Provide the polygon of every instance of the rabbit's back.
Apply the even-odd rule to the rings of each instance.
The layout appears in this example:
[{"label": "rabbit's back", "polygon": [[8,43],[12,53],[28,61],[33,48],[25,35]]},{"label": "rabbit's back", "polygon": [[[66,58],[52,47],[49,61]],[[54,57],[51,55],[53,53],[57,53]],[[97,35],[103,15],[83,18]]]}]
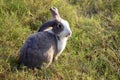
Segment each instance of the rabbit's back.
[{"label": "rabbit's back", "polygon": [[46,31],[47,32],[40,32],[30,35],[23,45],[20,50],[20,55],[19,62],[31,68],[35,67],[39,67],[41,66],[43,62],[48,62],[48,64],[50,60],[53,59],[53,55],[55,54],[57,49],[55,48],[57,48],[56,45],[57,47],[56,42],[57,44],[56,36],[53,34]]}]

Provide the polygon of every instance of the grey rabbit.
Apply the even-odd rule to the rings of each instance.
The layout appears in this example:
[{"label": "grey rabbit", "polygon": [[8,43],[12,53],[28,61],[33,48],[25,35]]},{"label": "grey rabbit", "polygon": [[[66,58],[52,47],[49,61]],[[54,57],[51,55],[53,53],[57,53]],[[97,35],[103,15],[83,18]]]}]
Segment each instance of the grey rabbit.
[{"label": "grey rabbit", "polygon": [[[47,68],[51,64],[53,60],[57,60],[59,55],[60,55],[65,48],[67,40],[68,40],[68,37],[70,37],[72,33],[70,27],[69,28],[69,23],[65,20],[61,18],[58,12],[58,9],[54,7],[51,7],[50,10],[54,18],[54,19],[47,22],[43,24],[39,30],[35,33],[29,36],[25,42],[22,46],[20,50],[19,61],[18,59],[19,64],[22,64],[30,68],[41,68],[41,67],[45,62],[45,67]],[[52,27],[52,29],[47,29],[51,27]]]}]

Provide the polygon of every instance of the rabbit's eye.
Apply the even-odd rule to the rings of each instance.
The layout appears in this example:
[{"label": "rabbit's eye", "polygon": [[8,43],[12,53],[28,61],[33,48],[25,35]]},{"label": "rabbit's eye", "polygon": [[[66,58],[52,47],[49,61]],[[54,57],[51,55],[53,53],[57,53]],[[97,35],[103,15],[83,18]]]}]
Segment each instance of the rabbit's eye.
[{"label": "rabbit's eye", "polygon": [[58,24],[57,26],[58,28],[62,28],[62,25]]}]

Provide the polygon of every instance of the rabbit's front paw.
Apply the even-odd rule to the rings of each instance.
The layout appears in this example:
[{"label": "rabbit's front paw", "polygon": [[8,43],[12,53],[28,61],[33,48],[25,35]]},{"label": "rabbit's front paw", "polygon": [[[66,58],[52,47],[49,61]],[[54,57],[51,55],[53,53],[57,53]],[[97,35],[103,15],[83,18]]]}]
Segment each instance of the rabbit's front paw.
[{"label": "rabbit's front paw", "polygon": [[57,56],[53,58],[53,62],[54,61],[58,60],[58,56]]}]

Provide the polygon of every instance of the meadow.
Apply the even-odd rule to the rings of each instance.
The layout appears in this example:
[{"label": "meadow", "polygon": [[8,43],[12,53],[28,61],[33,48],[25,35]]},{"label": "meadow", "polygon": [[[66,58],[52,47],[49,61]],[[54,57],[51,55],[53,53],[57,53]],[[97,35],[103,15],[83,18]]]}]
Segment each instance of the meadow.
[{"label": "meadow", "polygon": [[[120,80],[120,0],[0,0],[0,80]],[[72,36],[68,41],[66,48],[63,52],[59,59],[51,64],[49,68],[40,70],[38,69],[31,70],[24,66],[23,66],[21,70],[17,69],[17,60],[19,56],[19,51],[22,45],[26,39],[29,35],[35,33],[39,29],[42,24],[51,19],[52,19],[52,16],[49,10],[50,6],[54,6],[58,8],[60,13],[61,17],[67,20],[70,24],[71,29],[73,34],[72,35]]]}]

